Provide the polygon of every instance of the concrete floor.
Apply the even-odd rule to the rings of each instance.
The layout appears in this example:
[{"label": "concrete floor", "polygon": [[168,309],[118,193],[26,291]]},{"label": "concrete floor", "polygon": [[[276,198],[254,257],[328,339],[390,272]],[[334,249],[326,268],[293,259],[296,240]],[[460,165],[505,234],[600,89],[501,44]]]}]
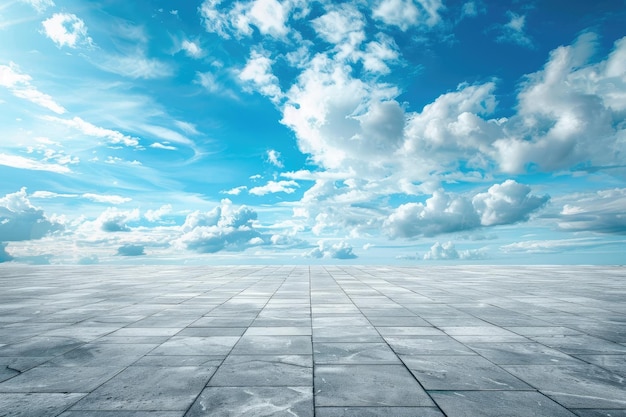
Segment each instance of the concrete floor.
[{"label": "concrete floor", "polygon": [[4,264],[0,266],[0,416],[124,417],[233,416],[395,416],[399,417],[526,416],[626,417],[626,267],[360,267],[356,266],[110,267],[39,267]]}]

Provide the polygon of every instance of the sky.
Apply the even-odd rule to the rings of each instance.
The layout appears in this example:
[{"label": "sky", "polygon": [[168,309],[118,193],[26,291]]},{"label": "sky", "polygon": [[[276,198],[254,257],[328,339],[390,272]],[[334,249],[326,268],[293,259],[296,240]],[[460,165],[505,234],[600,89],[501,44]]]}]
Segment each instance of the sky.
[{"label": "sky", "polygon": [[353,1],[254,0],[154,1],[4,0],[0,5],[0,262],[36,264],[298,264],[337,263],[413,265],[444,264],[624,264],[626,253],[626,6],[625,0],[393,0]]}]

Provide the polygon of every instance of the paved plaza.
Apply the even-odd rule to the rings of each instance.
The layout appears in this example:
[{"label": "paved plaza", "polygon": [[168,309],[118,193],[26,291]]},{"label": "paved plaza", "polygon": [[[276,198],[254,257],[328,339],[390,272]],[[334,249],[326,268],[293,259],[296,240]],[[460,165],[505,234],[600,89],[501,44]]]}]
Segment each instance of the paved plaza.
[{"label": "paved plaza", "polygon": [[442,417],[626,416],[626,267],[526,267],[480,266],[414,267],[334,266],[226,266],[180,267],[168,266],[124,267],[94,266],[71,267],[0,264],[0,416],[124,417],[275,416],[329,417],[350,416]]}]

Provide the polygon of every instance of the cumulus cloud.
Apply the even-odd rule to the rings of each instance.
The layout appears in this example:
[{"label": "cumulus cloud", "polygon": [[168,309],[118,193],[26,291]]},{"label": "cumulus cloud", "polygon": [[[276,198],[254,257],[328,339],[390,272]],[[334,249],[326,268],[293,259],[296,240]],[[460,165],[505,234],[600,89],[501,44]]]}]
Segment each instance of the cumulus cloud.
[{"label": "cumulus cloud", "polygon": [[484,251],[478,250],[466,250],[458,251],[452,242],[449,241],[444,243],[437,242],[433,244],[428,252],[424,254],[423,259],[426,260],[450,260],[461,259],[463,260],[480,259],[484,258]]},{"label": "cumulus cloud", "polygon": [[591,166],[622,165],[626,142],[620,138],[626,137],[626,125],[615,121],[622,120],[626,107],[626,67],[621,60],[626,54],[626,37],[616,41],[614,49],[605,60],[592,64],[588,63],[596,48],[597,36],[593,33],[583,33],[573,45],[559,47],[550,53],[550,58],[543,69],[528,76],[518,96],[518,113],[506,126],[506,137],[494,141],[494,156],[503,171],[510,172],[523,172],[530,167],[548,171],[572,168],[578,165]]},{"label": "cumulus cloud", "polygon": [[256,51],[252,51],[250,56],[244,68],[239,73],[239,78],[244,84],[244,86],[252,86],[253,89],[275,101],[279,100],[282,95],[278,79],[271,71],[272,61],[266,54]]},{"label": "cumulus cloud", "polygon": [[58,114],[66,113],[66,109],[54,101],[53,97],[41,92],[30,83],[32,79],[29,75],[21,73],[17,65],[12,62],[8,65],[0,65],[0,85],[8,89],[15,96],[29,101]]},{"label": "cumulus cloud", "polygon": [[481,193],[474,196],[472,200],[472,204],[480,218],[481,225],[485,226],[489,226],[514,223],[527,220],[532,212],[541,207],[550,199],[547,195],[541,196],[531,195],[531,190],[529,186],[518,183],[512,180],[507,180],[501,184],[495,184],[485,193]]},{"label": "cumulus cloud", "polygon": [[514,223],[527,220],[531,213],[544,205],[550,197],[532,195],[530,187],[508,179],[505,183],[492,185],[487,192],[477,194],[471,199],[465,196],[450,194],[440,191],[435,192],[425,203],[409,203],[399,206],[385,221],[383,226],[389,236],[393,238],[399,237],[432,236],[440,234],[473,229],[482,226],[490,226]]},{"label": "cumulus cloud", "polygon": [[143,245],[126,244],[127,245],[120,246],[118,249],[117,254],[121,256],[140,256],[145,255],[145,249]]},{"label": "cumulus cloud", "polygon": [[7,243],[1,242],[0,243],[0,263],[7,262],[13,260],[14,258],[6,251]]},{"label": "cumulus cloud", "polygon": [[91,46],[93,43],[92,39],[87,35],[87,28],[83,20],[73,14],[65,13],[56,13],[51,17],[42,22],[45,35],[60,47],[67,46],[71,48],[75,48],[80,45],[84,45]]},{"label": "cumulus cloud", "polygon": [[315,258],[352,259],[358,258],[355,254],[354,255],[352,246],[346,241],[342,241],[332,244],[328,241],[320,240],[317,247],[306,253],[307,257]]},{"label": "cumulus cloud", "polygon": [[396,26],[405,31],[411,27],[424,25],[428,27],[436,26],[441,20],[440,12],[444,7],[441,0],[381,0],[374,9],[372,14],[374,18],[380,20],[389,25]]},{"label": "cumulus cloud", "polygon": [[243,250],[249,247],[257,245],[266,241],[254,225],[254,221],[258,218],[256,212],[244,206],[235,209],[229,199],[224,199],[219,206],[209,212],[196,211],[189,214],[181,228],[183,235],[174,242],[174,244],[200,253],[213,253],[223,250]]},{"label": "cumulus cloud", "polygon": [[260,34],[277,39],[284,39],[290,30],[286,25],[290,15],[299,10],[301,14],[306,14],[306,2],[269,0],[257,0],[236,2],[232,4],[225,5],[222,0],[205,0],[199,8],[199,12],[204,22],[205,28],[208,32],[216,33],[225,38],[250,36],[254,33],[252,27],[256,27]]},{"label": "cumulus cloud", "polygon": [[35,207],[29,201],[25,187],[19,191],[14,193],[7,194],[0,199],[0,238],[4,241],[23,241],[35,239],[39,239],[53,232],[64,230],[64,225],[58,221],[50,218],[44,214],[43,210]]},{"label": "cumulus cloud", "polygon": [[139,209],[129,210],[120,210],[114,207],[110,207],[105,210],[95,221],[96,226],[101,230],[107,232],[128,232],[130,229],[127,223],[140,220]]},{"label": "cumulus cloud", "polygon": [[593,232],[626,235],[626,188],[618,189],[601,190],[594,193],[580,194],[569,197],[574,201],[570,204],[565,204],[562,209],[558,217],[558,227],[563,230],[576,232],[577,231],[591,231]]},{"label": "cumulus cloud", "polygon": [[254,187],[249,190],[249,194],[261,196],[272,193],[278,193],[282,192],[285,193],[290,194],[296,191],[299,186],[297,182],[293,181],[286,181],[269,181],[266,185],[262,186]]},{"label": "cumulus cloud", "polygon": [[162,217],[172,212],[172,206],[169,204],[165,204],[167,205],[162,205],[159,209],[155,210],[147,210],[144,214],[144,218],[149,221],[152,222],[157,222],[161,221]]},{"label": "cumulus cloud", "polygon": [[452,242],[447,242],[442,244],[437,241],[424,256],[424,260],[446,260],[459,259],[460,256]]}]

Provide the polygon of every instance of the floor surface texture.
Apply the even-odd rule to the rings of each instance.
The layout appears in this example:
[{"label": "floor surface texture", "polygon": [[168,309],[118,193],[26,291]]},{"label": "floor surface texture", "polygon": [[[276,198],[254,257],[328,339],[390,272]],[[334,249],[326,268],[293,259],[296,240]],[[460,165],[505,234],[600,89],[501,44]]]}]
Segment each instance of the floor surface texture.
[{"label": "floor surface texture", "polygon": [[626,416],[626,267],[516,266],[381,267],[371,266],[150,266],[128,267],[94,266],[73,267],[4,265],[0,265],[0,416],[49,417],[123,417],[276,416],[329,417],[348,416],[443,417]]}]

